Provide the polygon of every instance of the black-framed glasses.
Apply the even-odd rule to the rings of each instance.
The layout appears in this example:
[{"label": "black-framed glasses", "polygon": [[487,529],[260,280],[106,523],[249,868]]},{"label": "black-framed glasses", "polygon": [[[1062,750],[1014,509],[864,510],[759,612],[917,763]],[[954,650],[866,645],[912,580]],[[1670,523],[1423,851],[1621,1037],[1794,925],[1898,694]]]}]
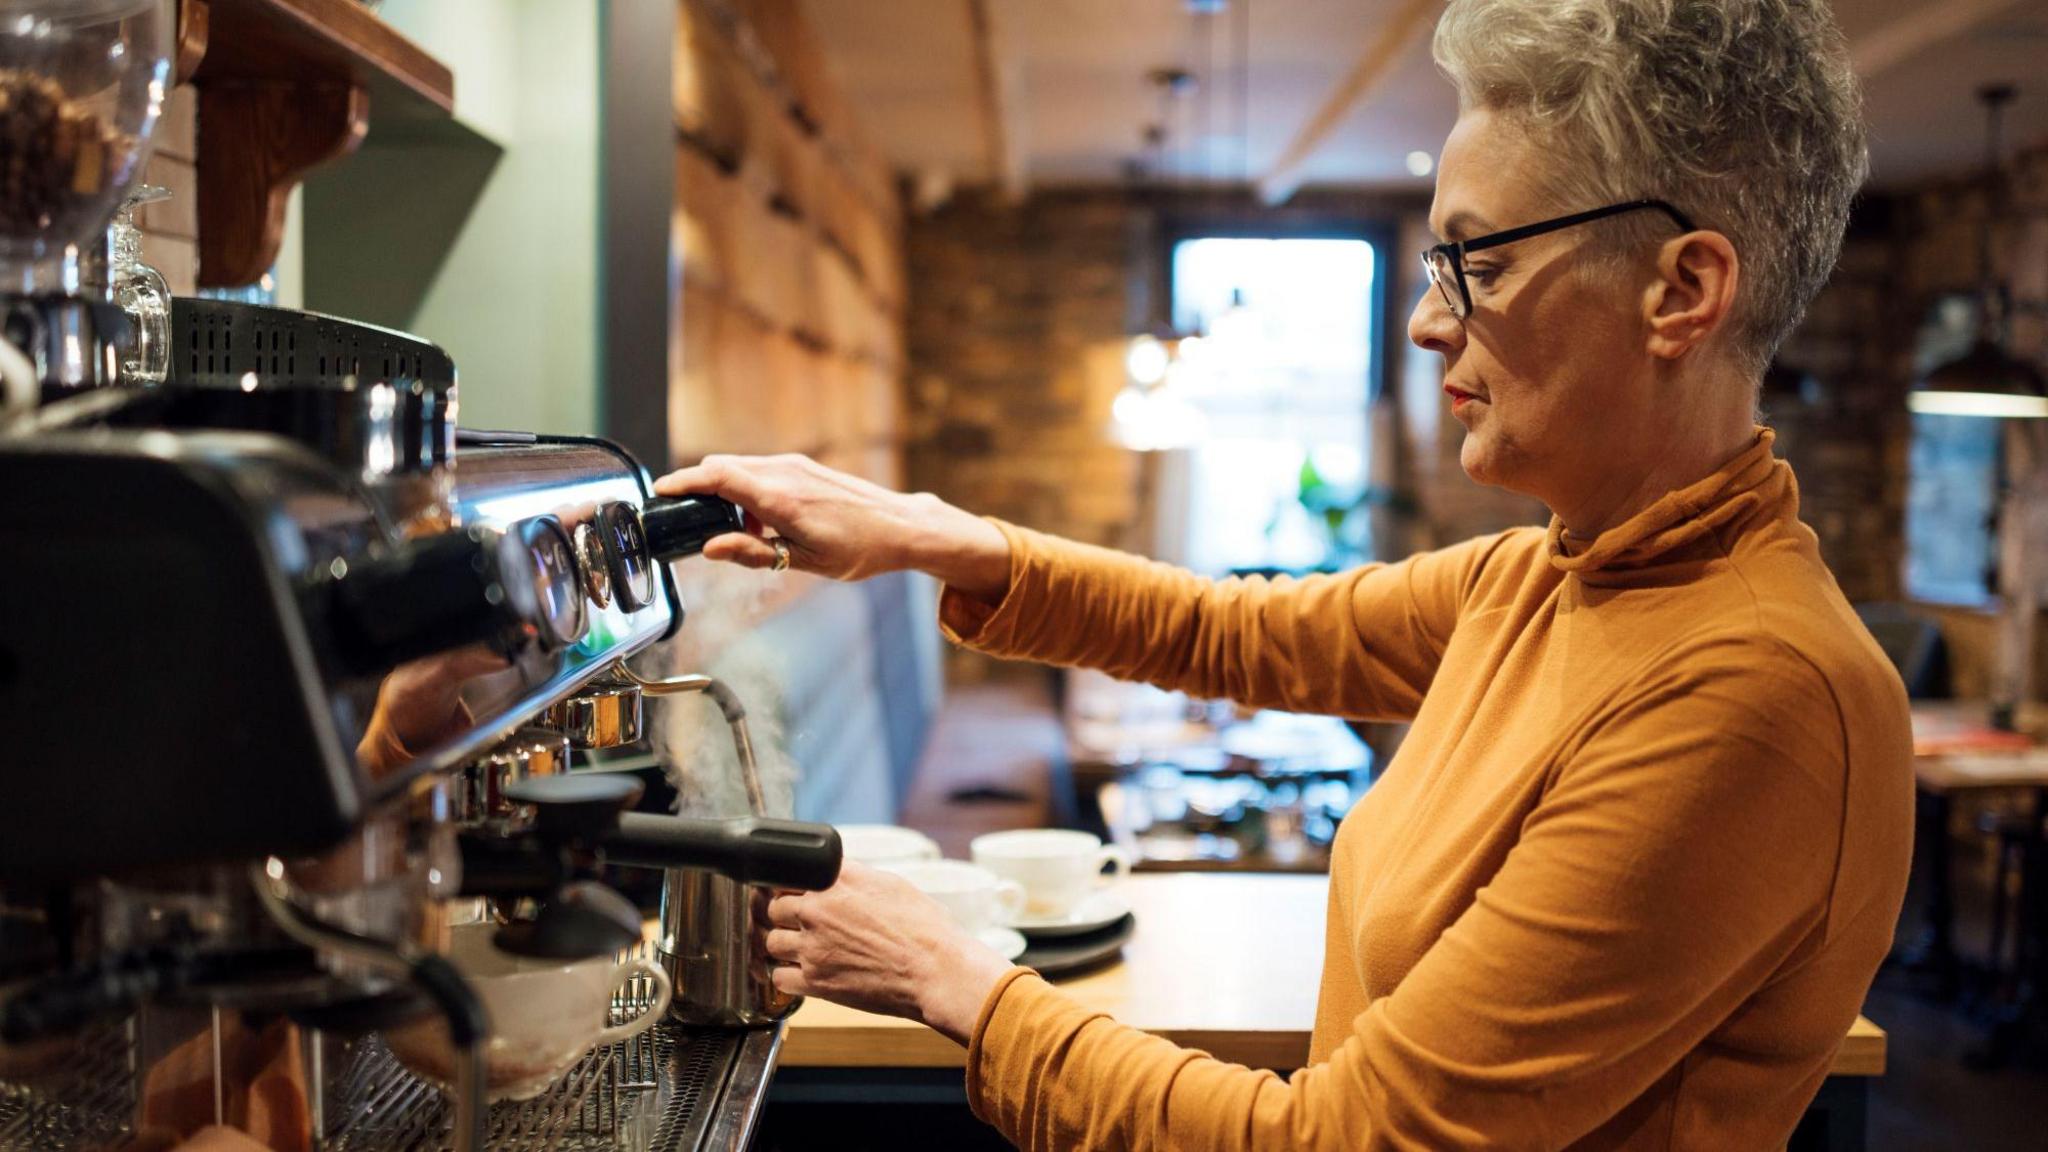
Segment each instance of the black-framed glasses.
[{"label": "black-framed glasses", "polygon": [[1650,209],[1662,212],[1687,233],[1696,229],[1694,223],[1677,208],[1663,200],[1644,199],[1620,203],[1504,230],[1469,240],[1449,242],[1433,246],[1422,253],[1422,260],[1431,280],[1439,291],[1453,316],[1461,320],[1471,315],[1472,303],[1465,276],[1464,257],[1469,253],[1497,247],[1539,235],[1639,210]]}]

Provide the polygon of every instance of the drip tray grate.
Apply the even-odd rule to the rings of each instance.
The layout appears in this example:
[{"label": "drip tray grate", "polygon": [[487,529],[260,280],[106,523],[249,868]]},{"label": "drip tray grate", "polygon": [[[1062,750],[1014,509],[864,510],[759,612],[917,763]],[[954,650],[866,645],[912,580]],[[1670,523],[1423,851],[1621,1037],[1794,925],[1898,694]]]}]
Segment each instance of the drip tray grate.
[{"label": "drip tray grate", "polygon": [[[684,1029],[664,1021],[636,1037],[594,1050],[541,1097],[527,1101],[492,1105],[486,1121],[486,1143],[493,1152],[711,1152],[736,1139],[742,1149],[752,1128],[780,1042],[780,1030],[756,1032]],[[451,1150],[455,1108],[449,1096],[405,1071],[378,1038],[332,1044],[340,1048],[327,1081],[325,1138],[321,1152],[445,1152]],[[639,1018],[654,999],[653,981],[643,976],[629,980],[611,1000],[611,1024]]]},{"label": "drip tray grate", "polygon": [[[694,1152],[713,1128],[734,1067],[743,1057],[748,1034],[676,1030],[664,1024],[628,1041],[594,1051],[545,1094],[531,1101],[493,1104],[486,1119],[486,1143],[495,1152],[606,1152],[636,1150]],[[327,1098],[326,1150],[330,1152],[441,1152],[452,1149],[454,1103],[443,1092],[406,1072],[378,1039],[353,1042]],[[733,1100],[735,1106],[752,1109],[759,1102]]]},{"label": "drip tray grate", "polygon": [[[594,1050],[543,1095],[531,1101],[494,1104],[486,1120],[487,1146],[495,1152],[726,1152],[747,1146],[780,1046],[781,1030],[737,1031],[683,1028],[665,1021],[634,1038]],[[454,1103],[444,1092],[406,1071],[376,1036],[349,1039],[309,1034],[307,1055],[322,1089],[314,1097],[319,1152],[439,1152],[453,1149]],[[0,1079],[0,1152],[62,1152],[118,1146],[131,1129],[136,1106],[136,1032],[130,1021],[83,1034],[64,1056],[33,1081]],[[636,1018],[653,993],[643,977],[625,987],[612,1003],[613,1023]]]},{"label": "drip tray grate", "polygon": [[133,1033],[128,1021],[87,1029],[46,1062],[40,1062],[35,1078],[16,1081],[0,1077],[0,1152],[47,1152],[53,1150],[118,1146],[130,1132],[136,1105],[132,1067]]}]

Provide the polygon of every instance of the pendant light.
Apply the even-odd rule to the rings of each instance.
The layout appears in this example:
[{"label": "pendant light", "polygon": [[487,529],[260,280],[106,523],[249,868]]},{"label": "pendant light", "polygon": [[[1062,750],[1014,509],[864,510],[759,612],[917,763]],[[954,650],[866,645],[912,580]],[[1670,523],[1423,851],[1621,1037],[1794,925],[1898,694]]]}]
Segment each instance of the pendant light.
[{"label": "pendant light", "polygon": [[1979,329],[1973,345],[1959,357],[1939,365],[1914,387],[1908,398],[1909,408],[1916,413],[2006,418],[2048,418],[2048,381],[2038,367],[2011,354],[2003,344],[2012,305],[2008,288],[1994,280],[1991,254],[1993,225],[2004,205],[2000,135],[2003,108],[2017,95],[2013,85],[1986,85],[1978,94],[1987,112],[1987,211],[1979,241]]}]

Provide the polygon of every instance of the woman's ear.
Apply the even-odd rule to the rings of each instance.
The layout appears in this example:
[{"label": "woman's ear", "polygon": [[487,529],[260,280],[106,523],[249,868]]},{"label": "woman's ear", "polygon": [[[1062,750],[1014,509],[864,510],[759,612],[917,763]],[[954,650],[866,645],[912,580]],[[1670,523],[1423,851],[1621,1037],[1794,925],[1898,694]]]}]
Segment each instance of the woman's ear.
[{"label": "woman's ear", "polygon": [[1739,259],[1731,242],[1719,232],[1700,229],[1666,242],[1657,255],[1657,278],[1646,291],[1645,304],[1649,333],[1648,351],[1659,358],[1677,360],[1705,342],[1724,325],[1732,312],[1740,273]]}]

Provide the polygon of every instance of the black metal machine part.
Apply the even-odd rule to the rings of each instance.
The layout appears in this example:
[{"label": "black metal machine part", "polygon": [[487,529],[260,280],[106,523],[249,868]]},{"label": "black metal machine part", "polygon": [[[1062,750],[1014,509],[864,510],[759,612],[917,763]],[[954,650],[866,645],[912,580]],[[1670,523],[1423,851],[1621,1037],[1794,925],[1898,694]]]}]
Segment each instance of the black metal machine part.
[{"label": "black metal machine part", "polygon": [[[465,449],[455,501],[463,532],[402,540],[352,478],[285,440],[254,434],[86,429],[0,443],[0,491],[33,495],[0,503],[0,684],[0,720],[15,734],[12,755],[39,770],[10,774],[7,805],[0,805],[0,880],[105,874],[189,859],[196,848],[222,860],[313,854],[339,841],[368,807],[423,773],[451,768],[613,664],[672,632],[680,606],[664,568],[656,565],[662,596],[641,607],[578,605],[587,621],[572,644],[545,633],[533,571],[504,543],[522,525],[552,516],[566,534],[611,504],[634,510],[645,497],[645,473],[610,446],[571,439]],[[474,642],[501,648],[510,667],[456,686],[470,722],[374,780],[357,758],[386,670],[416,657]]]},{"label": "black metal machine part", "polygon": [[656,557],[665,562],[698,554],[711,539],[723,534],[744,531],[744,518],[738,506],[717,497],[694,496],[670,499],[658,498],[648,502],[641,513],[647,544]]},{"label": "black metal machine part", "polygon": [[700,819],[628,812],[642,790],[638,779],[610,772],[532,778],[510,786],[507,793],[536,812],[530,831],[517,835],[469,834],[462,838],[464,893],[498,898],[529,897],[541,900],[541,913],[532,921],[510,925],[495,938],[501,948],[530,956],[583,956],[615,951],[639,937],[639,916],[630,903],[590,882],[604,865],[713,871],[743,883],[807,890],[825,888],[837,879],[843,855],[838,832],[828,825],[768,818]]},{"label": "black metal machine part", "polygon": [[[682,606],[665,563],[744,523],[736,507],[708,498],[655,502],[647,470],[614,444],[588,438],[455,431],[454,366],[434,345],[347,321],[217,302],[175,301],[172,379],[163,389],[101,404],[88,394],[0,449],[0,713],[13,736],[0,813],[0,914],[43,905],[49,917],[32,931],[0,933],[10,988],[0,1018],[7,1040],[61,1032],[151,1000],[238,1005],[336,1027],[374,1027],[433,1008],[448,1018],[459,1043],[483,1035],[475,998],[444,959],[419,955],[397,985],[343,981],[303,998],[244,999],[250,988],[323,979],[326,949],[259,936],[169,937],[138,947],[67,930],[62,893],[93,891],[96,878],[147,875],[167,867],[315,856],[337,845],[422,776],[450,769],[681,624]],[[782,821],[692,822],[620,815],[553,846],[541,912],[506,941],[529,955],[582,956],[637,939],[639,913],[590,877],[608,862],[712,869],[759,882],[811,887],[837,876],[839,847],[832,830]],[[456,730],[406,744],[403,762],[371,765],[363,749],[400,673],[472,647],[498,653],[504,666],[449,685],[464,720]],[[604,557],[605,581],[587,580],[593,557]]]},{"label": "black metal machine part", "polygon": [[[290,445],[267,437],[168,436],[86,431],[0,444],[0,492],[22,495],[0,506],[0,722],[13,734],[0,817],[0,882],[115,874],[212,852],[224,859],[313,853],[334,844],[360,821],[365,792],[343,724],[363,696],[361,686],[326,679],[299,605],[297,570],[380,539],[375,520],[325,468]],[[328,513],[318,526],[291,516],[301,507]],[[245,500],[244,486],[267,493],[263,505]]]},{"label": "black metal machine part", "polygon": [[208,987],[245,987],[281,976],[298,977],[318,970],[311,950],[291,947],[214,951],[168,944],[98,957],[87,964],[48,974],[15,990],[0,1006],[0,1041],[17,1044],[69,1033],[101,1020],[126,1015],[145,1000],[170,998],[188,994],[204,999]]},{"label": "black metal machine part", "polygon": [[172,300],[170,377],[163,423],[185,427],[235,428],[284,434],[340,466],[386,473],[428,471],[448,464],[454,450],[456,369],[450,357],[436,345],[401,332],[313,313],[181,296]]},{"label": "black metal machine part", "polygon": [[119,368],[116,347],[126,338],[132,322],[124,309],[108,301],[58,293],[30,296],[10,295],[0,319],[0,334],[28,356],[45,397],[55,398],[84,389],[106,387],[117,380]]}]

